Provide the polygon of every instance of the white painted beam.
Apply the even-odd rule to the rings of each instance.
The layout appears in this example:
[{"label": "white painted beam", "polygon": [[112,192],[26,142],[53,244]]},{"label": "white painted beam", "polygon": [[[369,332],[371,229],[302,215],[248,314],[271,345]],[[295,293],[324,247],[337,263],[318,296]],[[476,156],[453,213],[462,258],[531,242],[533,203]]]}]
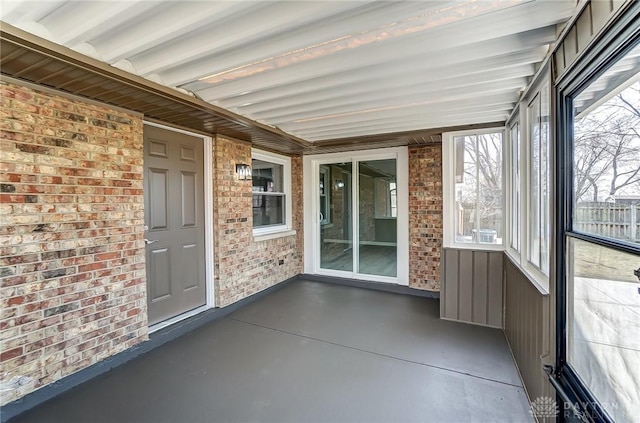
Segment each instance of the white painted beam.
[{"label": "white painted beam", "polygon": [[249,2],[237,2],[225,1],[219,2],[187,1],[185,2],[166,2],[167,6],[151,13],[144,19],[133,23],[117,32],[96,39],[94,43],[104,60],[111,63],[157,48],[161,51],[163,46],[188,33],[198,31],[205,26],[216,26],[234,14],[239,14],[253,5]]},{"label": "white painted beam", "polygon": [[0,8],[0,16],[2,20],[17,26],[20,24],[31,22],[38,22],[65,4],[67,0],[53,0],[44,2],[40,2],[36,4],[34,2],[22,0],[22,1],[17,0],[15,1],[2,1],[2,4]]},{"label": "white painted beam", "polygon": [[[408,68],[420,66],[426,70],[448,66],[521,51],[527,51],[543,45],[555,36],[555,28],[546,27],[523,34],[515,40],[512,36],[470,43],[453,48],[442,49],[428,53],[418,49],[398,49],[390,51],[386,54],[357,57],[352,54],[343,57],[329,57],[317,62],[307,62],[255,76],[210,87],[206,83],[202,82],[184,86],[184,88],[196,92],[205,100],[212,101],[222,98],[256,90],[279,87],[287,83],[309,81],[330,75],[351,73],[366,77],[371,71],[375,74],[377,66],[388,66],[393,65]],[[543,59],[544,53],[540,53],[539,62]]]},{"label": "white painted beam", "polygon": [[[182,37],[160,49],[151,50],[132,58],[135,65],[142,73],[159,73],[165,81],[173,85],[179,85],[186,81],[175,77],[176,69],[186,70],[189,75],[188,81],[212,73],[222,64],[226,67],[234,67],[237,63],[229,60],[226,56],[243,52],[251,52],[251,60],[255,60],[269,53],[263,49],[255,49],[264,40],[270,40],[282,33],[287,33],[319,19],[362,5],[362,3],[344,2],[290,2],[256,2],[247,11],[229,16],[225,21],[200,31]],[[210,62],[198,60],[207,56]],[[207,63],[213,63],[213,67]]]},{"label": "white painted beam", "polygon": [[400,114],[395,114],[346,122],[334,122],[330,121],[312,122],[306,124],[284,125],[278,126],[287,132],[309,135],[319,132],[330,130],[335,130],[363,128],[378,124],[383,124],[394,123],[401,124],[416,121],[424,121],[436,116],[462,115],[486,111],[494,111],[509,112],[514,106],[516,102],[507,102],[499,104],[487,105],[483,104],[469,107],[459,108],[452,108],[440,107],[437,104],[430,108],[413,109],[407,110]]},{"label": "white painted beam", "polygon": [[472,118],[453,118],[446,120],[426,120],[416,127],[396,127],[390,126],[386,128],[382,128],[362,131],[341,131],[333,136],[311,137],[306,139],[313,142],[325,140],[372,135],[382,135],[386,133],[392,133],[409,131],[426,130],[434,128],[457,126],[495,122],[498,122],[507,119],[503,114],[490,114],[483,116],[479,116]]},{"label": "white painted beam", "polygon": [[[208,75],[231,71],[225,81],[238,80],[253,76],[271,73],[275,69],[287,69],[301,63],[316,63],[342,57],[343,62],[370,63],[388,55],[395,55],[399,52],[424,54],[431,52],[468,44],[470,40],[479,41],[511,36],[513,41],[521,41],[520,47],[528,46],[525,37],[514,36],[541,27],[550,27],[551,32],[547,38],[546,43],[555,40],[556,34],[555,25],[562,19],[552,15],[549,10],[543,11],[541,5],[532,2],[519,6],[419,32],[406,31],[406,35],[389,38],[373,43],[358,42],[365,35],[357,34],[355,39],[342,42],[339,38],[344,35],[344,28],[340,33],[324,32],[324,38],[318,41],[310,41],[306,31],[291,37],[287,44],[281,46],[272,40],[266,39],[257,45],[230,51],[226,54],[217,54],[203,60],[193,60],[197,57],[187,57],[180,51],[172,50],[172,54],[178,55],[178,60],[182,65],[167,71],[156,61],[153,71],[161,74],[162,78],[172,85],[180,85]],[[310,45],[317,47],[318,43],[329,43],[326,47],[309,50]],[[558,9],[554,2],[544,6],[551,10]],[[288,56],[282,56],[284,52],[295,53]],[[305,43],[301,45],[301,40],[309,40]],[[334,71],[340,67],[333,65]]]},{"label": "white painted beam", "polygon": [[482,95],[514,92],[527,84],[527,78],[514,78],[496,82],[485,83],[472,86],[444,87],[436,88],[413,94],[398,95],[392,92],[378,91],[373,92],[372,96],[364,100],[360,98],[356,99],[345,98],[340,101],[333,100],[325,103],[321,102],[303,107],[277,111],[268,111],[250,116],[255,119],[260,119],[276,125],[287,122],[306,119],[316,119],[326,116],[354,113],[362,113],[381,110],[417,106],[445,100],[452,97],[462,99]]},{"label": "white painted beam", "polygon": [[311,80],[304,80],[276,87],[268,88],[225,98],[218,98],[216,102],[230,108],[237,107],[248,103],[253,104],[286,98],[296,95],[311,95],[318,92],[333,91],[352,84],[369,84],[374,87],[385,81],[397,79],[413,78],[421,76],[432,81],[457,77],[465,75],[473,75],[491,70],[509,68],[537,63],[547,50],[543,46],[523,51],[495,56],[491,56],[476,60],[462,61],[454,66],[446,66],[434,67],[434,63],[421,61],[414,63],[403,63],[402,67],[395,63],[386,63],[363,69],[359,72],[345,72],[337,74],[333,74]]},{"label": "white painted beam", "polygon": [[430,126],[435,122],[447,122],[455,119],[463,121],[468,121],[476,118],[479,116],[483,119],[488,119],[487,116],[491,117],[495,117],[495,121],[504,121],[508,115],[510,110],[486,110],[464,115],[447,114],[437,115],[413,119],[404,119],[397,121],[374,123],[368,125],[329,129],[322,131],[296,131],[291,133],[305,139],[323,139],[332,138],[348,132],[353,134],[371,131],[386,132],[390,130],[396,130],[396,132],[402,132],[416,128],[421,129],[428,122]]},{"label": "white painted beam", "polygon": [[117,1],[113,2],[105,1],[79,1],[77,2],[68,2],[41,20],[41,22],[61,44],[70,47],[85,42],[90,43],[91,39],[95,36],[108,31],[113,28],[115,22],[121,22],[125,20],[136,20],[148,11],[156,8],[163,7],[163,3],[150,1],[146,2]]},{"label": "white painted beam", "polygon": [[[433,78],[431,73],[421,73],[390,79],[377,79],[360,83],[346,84],[335,88],[335,89],[289,96],[281,99],[243,106],[236,108],[242,114],[256,116],[261,113],[270,112],[276,113],[291,110],[302,110],[306,107],[312,105],[323,107],[347,99],[351,102],[370,102],[373,106],[380,93],[375,89],[384,85],[385,95],[391,94],[395,97],[405,96],[407,97],[422,93],[426,94],[440,90],[444,87],[466,87],[517,78],[528,78],[535,74],[535,68],[533,64],[519,66],[498,68],[480,73],[449,78]],[[226,108],[231,107],[225,102],[219,104]],[[450,69],[454,73],[455,69]],[[523,80],[525,85],[527,80]]]}]

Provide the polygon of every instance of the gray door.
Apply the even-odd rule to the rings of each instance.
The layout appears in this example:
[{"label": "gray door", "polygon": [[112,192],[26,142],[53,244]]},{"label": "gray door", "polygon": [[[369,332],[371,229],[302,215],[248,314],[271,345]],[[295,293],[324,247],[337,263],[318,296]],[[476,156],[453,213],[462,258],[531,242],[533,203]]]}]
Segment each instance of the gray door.
[{"label": "gray door", "polygon": [[205,280],[204,215],[204,181],[203,176],[204,170],[203,143],[202,139],[179,133],[149,126],[144,126],[144,166],[145,174],[144,187],[146,238],[146,259],[148,298],[148,316],[150,325],[163,321],[206,304]]}]

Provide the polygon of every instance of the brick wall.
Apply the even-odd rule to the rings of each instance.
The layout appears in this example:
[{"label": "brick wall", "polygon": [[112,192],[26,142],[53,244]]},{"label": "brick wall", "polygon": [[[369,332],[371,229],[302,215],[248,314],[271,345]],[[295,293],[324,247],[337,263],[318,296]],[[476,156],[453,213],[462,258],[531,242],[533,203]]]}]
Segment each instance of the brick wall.
[{"label": "brick wall", "polygon": [[358,193],[359,207],[359,241],[376,241],[376,225],[375,214],[374,191],[374,178],[367,175],[359,174],[359,189]]},{"label": "brick wall", "polygon": [[142,122],[138,116],[2,82],[0,92],[2,107],[0,114],[1,146],[0,177],[1,221],[0,236],[0,349],[0,396],[4,404],[147,339],[146,300],[143,235],[142,148]]},{"label": "brick wall", "polygon": [[443,231],[442,168],[442,154],[441,145],[409,147],[409,220],[410,240],[409,253],[410,257],[409,276],[409,286],[414,288],[439,291],[440,287],[440,257],[442,245]]},{"label": "brick wall", "polygon": [[[257,242],[253,241],[252,224],[252,185],[250,181],[239,181],[235,173],[235,163],[251,163],[251,145],[217,135],[214,145],[214,156],[215,246],[216,259],[215,266],[216,306],[226,306],[298,274],[302,272],[303,245],[302,210],[302,158],[292,158],[292,191],[293,229],[297,231],[296,235]],[[284,260],[284,264],[280,265],[279,260]]]}]

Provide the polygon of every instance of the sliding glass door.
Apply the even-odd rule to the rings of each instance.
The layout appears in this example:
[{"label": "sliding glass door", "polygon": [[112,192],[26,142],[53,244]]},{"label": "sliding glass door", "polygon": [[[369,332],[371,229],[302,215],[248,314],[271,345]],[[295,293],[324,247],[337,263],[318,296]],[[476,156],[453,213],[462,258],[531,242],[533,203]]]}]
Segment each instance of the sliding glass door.
[{"label": "sliding glass door", "polygon": [[358,273],[390,277],[396,277],[397,273],[397,209],[396,160],[392,159],[376,160],[358,162],[358,202],[359,206],[358,231],[358,252],[357,267]]},{"label": "sliding glass door", "polygon": [[320,235],[318,249],[320,260],[320,268],[338,271],[352,272],[354,268],[354,261],[352,227],[352,194],[351,190],[352,162],[342,162],[340,163],[327,163],[319,166],[317,195],[318,199],[318,214]]},{"label": "sliding glass door", "polygon": [[[313,211],[311,215],[314,222],[313,236],[313,273],[343,277],[404,284],[408,282],[403,274],[408,274],[407,256],[408,244],[408,226],[406,166],[404,174],[399,178],[399,164],[398,149],[394,149],[393,153],[360,154],[353,155],[346,160],[333,160],[329,157],[317,156],[311,162],[313,170],[311,186],[313,193]],[[402,158],[406,163],[406,154]],[[400,149],[404,154],[407,149]],[[405,248],[398,248],[400,243]],[[399,182],[404,177],[404,183]],[[399,267],[399,258],[402,263]]]}]

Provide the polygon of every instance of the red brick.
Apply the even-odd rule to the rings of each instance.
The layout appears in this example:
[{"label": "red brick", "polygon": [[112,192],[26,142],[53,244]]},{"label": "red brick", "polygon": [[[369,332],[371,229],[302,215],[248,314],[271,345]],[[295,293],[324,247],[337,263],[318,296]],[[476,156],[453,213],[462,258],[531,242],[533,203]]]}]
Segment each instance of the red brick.
[{"label": "red brick", "polygon": [[[0,162],[0,201],[12,207],[4,207],[3,224],[0,234],[10,236],[16,242],[0,247],[0,265],[21,273],[6,276],[1,280],[4,287],[20,287],[20,294],[7,294],[4,316],[0,328],[18,327],[21,335],[2,352],[3,370],[12,374],[29,374],[29,370],[20,368],[47,353],[47,360],[35,377],[44,383],[50,383],[65,375],[94,363],[100,357],[106,357],[142,341],[141,335],[114,346],[109,340],[123,336],[124,332],[111,324],[120,317],[131,325],[147,326],[145,309],[134,315],[112,313],[122,304],[144,303],[145,293],[144,279],[132,272],[144,266],[144,248],[138,248],[137,243],[143,235],[139,221],[143,220],[142,173],[142,124],[139,117],[97,105],[69,99],[0,81],[0,92],[10,95],[17,106],[6,111],[12,122],[21,122],[21,130],[15,132],[6,126],[2,133],[2,149],[13,153],[11,163]],[[100,327],[78,336],[79,321],[96,321]],[[81,360],[74,346],[84,342],[83,348],[90,349],[89,358]],[[123,282],[117,289],[109,285],[116,281]],[[109,186],[115,180],[125,188]],[[79,359],[68,363],[64,361],[73,356]],[[104,305],[104,311],[96,310],[96,305]],[[107,170],[113,177],[102,177]],[[21,388],[20,395],[29,393]],[[130,280],[134,288],[127,287]]]},{"label": "red brick", "polygon": [[120,252],[110,252],[108,253],[96,254],[95,256],[95,260],[97,261],[101,261],[114,259],[122,257]]},{"label": "red brick", "polygon": [[3,362],[14,358],[19,356],[23,354],[23,347],[19,347],[10,350],[4,351],[0,354],[0,362]]}]

